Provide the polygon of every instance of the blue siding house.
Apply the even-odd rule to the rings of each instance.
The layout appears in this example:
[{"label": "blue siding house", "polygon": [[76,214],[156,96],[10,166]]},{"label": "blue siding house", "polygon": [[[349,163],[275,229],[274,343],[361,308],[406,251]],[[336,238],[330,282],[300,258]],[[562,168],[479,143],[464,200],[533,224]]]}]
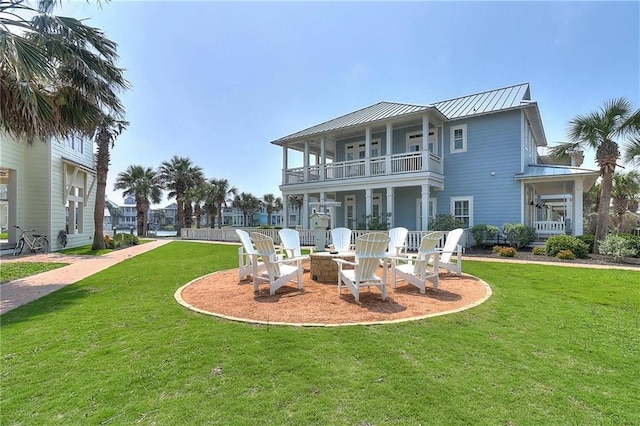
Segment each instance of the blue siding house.
[{"label": "blue siding house", "polygon": [[[476,224],[490,224],[500,227],[506,223],[524,223],[535,227],[541,236],[562,233],[583,234],[582,211],[583,195],[595,182],[599,172],[580,168],[582,152],[575,152],[570,161],[562,162],[543,155],[547,143],[538,105],[531,98],[529,84],[525,83],[424,105],[381,102],[286,136],[271,142],[283,149],[282,201],[286,204],[291,195],[303,196],[301,224],[308,228],[310,214],[319,210],[331,214],[331,227],[344,226],[354,229],[364,229],[368,220],[387,222],[390,227],[403,226],[411,230],[427,230],[429,219],[438,214],[450,214],[464,221],[468,228]],[[289,164],[290,150],[302,153],[302,164]]]}]

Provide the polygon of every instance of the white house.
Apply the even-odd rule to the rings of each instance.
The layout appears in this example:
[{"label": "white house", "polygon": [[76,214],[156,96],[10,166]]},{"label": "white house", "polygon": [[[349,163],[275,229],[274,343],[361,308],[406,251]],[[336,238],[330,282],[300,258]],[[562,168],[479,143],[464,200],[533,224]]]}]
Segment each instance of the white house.
[{"label": "white house", "polygon": [[6,190],[5,204],[6,214],[6,223],[9,234],[8,243],[15,243],[19,236],[14,224],[48,237],[51,251],[62,249],[57,237],[60,231],[64,230],[68,232],[68,247],[91,244],[94,233],[94,214],[96,183],[95,161],[92,141],[73,138],[66,140],[53,140],[46,142],[35,141],[32,145],[14,139],[5,134],[0,133],[0,183]]}]

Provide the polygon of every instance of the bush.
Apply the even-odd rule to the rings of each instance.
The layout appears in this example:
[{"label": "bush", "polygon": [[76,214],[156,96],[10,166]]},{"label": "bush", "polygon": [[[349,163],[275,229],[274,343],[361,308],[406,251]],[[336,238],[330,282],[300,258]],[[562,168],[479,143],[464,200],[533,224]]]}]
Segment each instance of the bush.
[{"label": "bush", "polygon": [[503,224],[503,231],[506,241],[511,245],[517,248],[521,247],[525,247],[532,243],[536,237],[536,231],[534,227],[526,225],[520,224]]},{"label": "bush", "polygon": [[558,252],[556,256],[558,259],[569,260],[574,260],[576,257],[571,250],[562,250]]},{"label": "bush", "polygon": [[633,257],[640,257],[640,236],[636,236],[632,234],[624,233],[620,233],[619,236],[624,239],[628,241],[630,248],[635,249],[636,253]]},{"label": "bush", "polygon": [[500,251],[503,247],[498,245],[494,245],[492,249],[492,253],[496,254],[500,252]]},{"label": "bush", "polygon": [[532,253],[535,255],[546,255],[546,251],[544,247],[542,246],[535,246],[537,247],[533,247]]},{"label": "bush", "polygon": [[584,259],[588,258],[588,246],[586,243],[575,237],[567,235],[556,235],[547,239],[545,243],[545,251],[547,255],[555,257],[561,250],[569,250],[578,258]]},{"label": "bush", "polygon": [[599,250],[600,254],[612,256],[617,261],[625,257],[638,257],[638,252],[633,240],[623,236],[623,234],[610,234],[599,244]]},{"label": "bush", "polygon": [[104,238],[105,244],[105,248],[108,249],[113,249],[114,247],[114,242],[113,240],[109,235],[105,235]]},{"label": "bush", "polygon": [[513,247],[502,247],[499,252],[499,255],[503,257],[515,257],[516,253],[516,249]]},{"label": "bush", "polygon": [[595,240],[595,235],[591,234],[586,234],[575,237],[587,244],[588,248],[588,252],[593,252]]},{"label": "bush", "polygon": [[139,241],[138,237],[132,234],[128,233],[119,233],[115,234],[112,240],[113,244],[113,249],[117,249],[124,248],[128,247],[132,245],[138,245]]},{"label": "bush", "polygon": [[428,230],[439,231],[449,231],[453,230],[457,228],[464,228],[465,226],[464,222],[456,218],[451,215],[443,214],[437,214],[436,217],[430,220],[428,226]]},{"label": "bush", "polygon": [[490,225],[480,224],[472,227],[471,229],[471,233],[475,239],[476,245],[484,246],[487,240],[492,240],[496,238],[500,230],[496,226]]}]

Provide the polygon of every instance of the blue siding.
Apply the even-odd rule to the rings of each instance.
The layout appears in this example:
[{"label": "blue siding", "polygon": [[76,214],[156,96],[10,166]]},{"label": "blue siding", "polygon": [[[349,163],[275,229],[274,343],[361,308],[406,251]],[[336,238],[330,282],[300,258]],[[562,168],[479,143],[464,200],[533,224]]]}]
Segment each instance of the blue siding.
[{"label": "blue siding", "polygon": [[402,226],[414,231],[416,227],[416,199],[421,198],[421,187],[416,186],[414,187],[401,187],[395,189],[394,206],[395,211],[394,226]]},{"label": "blue siding", "polygon": [[[520,183],[514,179],[514,175],[519,172],[521,160],[521,118],[520,111],[511,111],[503,113],[490,115],[448,123],[444,127],[444,161],[445,187],[443,191],[436,192],[438,213],[451,214],[451,197],[473,196],[473,224],[490,224],[501,227],[504,223],[520,222],[521,196]],[[467,123],[467,152],[454,154],[450,154],[450,127]],[[496,172],[493,177],[490,172]]]},{"label": "blue siding", "polygon": [[[365,138],[364,134],[352,137],[343,139],[338,139],[336,142],[336,157],[335,161],[340,162],[345,161],[345,145],[356,142],[360,143],[364,143]],[[386,131],[382,132],[378,132],[372,133],[371,140],[380,139],[380,155],[385,155],[386,149]]]}]

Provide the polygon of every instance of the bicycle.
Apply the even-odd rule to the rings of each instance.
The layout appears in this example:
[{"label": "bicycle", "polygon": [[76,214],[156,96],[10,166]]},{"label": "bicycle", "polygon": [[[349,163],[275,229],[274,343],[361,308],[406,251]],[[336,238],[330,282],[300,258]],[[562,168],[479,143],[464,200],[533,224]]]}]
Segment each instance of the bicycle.
[{"label": "bicycle", "polygon": [[58,235],[58,241],[63,248],[66,247],[67,243],[68,243],[68,239],[66,230],[61,230]]},{"label": "bicycle", "polygon": [[13,226],[21,232],[21,234],[15,247],[13,252],[14,256],[20,255],[24,249],[26,245],[31,253],[35,253],[39,252],[46,253],[49,248],[49,242],[47,238],[40,235],[34,234],[30,237],[27,233],[29,232],[33,233],[35,230],[28,231],[16,225]]}]

